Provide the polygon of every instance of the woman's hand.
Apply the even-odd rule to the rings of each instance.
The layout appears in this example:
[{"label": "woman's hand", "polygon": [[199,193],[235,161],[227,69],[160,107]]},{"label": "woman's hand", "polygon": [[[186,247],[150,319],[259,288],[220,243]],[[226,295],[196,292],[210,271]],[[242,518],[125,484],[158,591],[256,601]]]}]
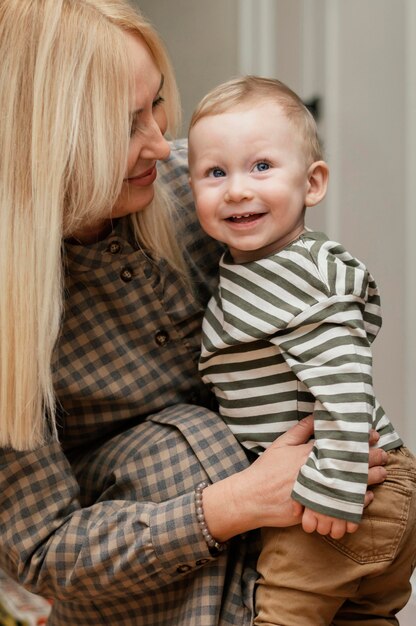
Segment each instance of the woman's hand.
[{"label": "woman's hand", "polygon": [[225,541],[238,534],[263,526],[288,526],[300,523],[300,516],[294,514],[290,495],[300,467],[304,464],[313,446],[313,441],[308,442],[313,433],[313,418],[307,417],[273,442],[265,451],[250,467],[206,488],[203,493],[203,503],[205,518],[210,532],[217,541]]},{"label": "woman's hand", "polygon": [[[309,416],[290,429],[283,435],[276,439],[252,465],[243,471],[235,474],[206,488],[203,495],[203,503],[206,522],[211,533],[220,543],[236,535],[262,526],[283,527],[300,523],[303,509],[294,507],[291,493],[300,467],[305,463],[313,445],[313,441],[309,441],[313,433],[313,417]],[[370,448],[368,484],[372,485],[382,482],[386,476],[386,471],[382,466],[387,460],[387,454],[381,449]],[[370,435],[370,446],[374,446],[380,437],[373,430]],[[365,507],[371,502],[374,496],[371,491],[366,492]]]}]

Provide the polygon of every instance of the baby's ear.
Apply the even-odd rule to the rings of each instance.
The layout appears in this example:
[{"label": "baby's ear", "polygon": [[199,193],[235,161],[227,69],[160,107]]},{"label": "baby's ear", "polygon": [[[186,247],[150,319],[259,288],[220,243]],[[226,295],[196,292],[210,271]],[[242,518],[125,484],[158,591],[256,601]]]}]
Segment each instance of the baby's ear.
[{"label": "baby's ear", "polygon": [[315,162],[309,167],[308,174],[308,187],[305,199],[305,206],[308,207],[316,205],[323,199],[326,194],[329,175],[329,169],[327,163],[321,160]]}]

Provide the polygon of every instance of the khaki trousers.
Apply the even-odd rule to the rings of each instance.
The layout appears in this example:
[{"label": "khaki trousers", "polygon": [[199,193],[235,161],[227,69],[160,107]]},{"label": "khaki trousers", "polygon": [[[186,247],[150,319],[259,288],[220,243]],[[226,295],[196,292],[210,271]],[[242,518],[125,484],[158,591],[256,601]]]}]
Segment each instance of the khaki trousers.
[{"label": "khaki trousers", "polygon": [[366,626],[398,625],[395,615],[408,601],[411,591],[409,580],[416,563],[416,459],[405,447],[388,452],[387,480],[374,488],[375,499],[365,510],[358,532],[346,535],[339,541],[315,533],[307,535],[300,526],[281,529],[264,528],[262,532],[263,547],[258,563],[259,578],[256,596],[256,626],[347,626],[352,624]]}]

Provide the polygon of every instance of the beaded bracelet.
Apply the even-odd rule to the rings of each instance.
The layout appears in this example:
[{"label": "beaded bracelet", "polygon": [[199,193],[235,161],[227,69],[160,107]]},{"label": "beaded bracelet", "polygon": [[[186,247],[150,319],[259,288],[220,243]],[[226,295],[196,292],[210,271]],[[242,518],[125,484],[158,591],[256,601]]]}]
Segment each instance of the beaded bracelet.
[{"label": "beaded bracelet", "polygon": [[195,502],[197,518],[200,529],[212,556],[217,556],[225,549],[227,544],[216,541],[210,533],[205,518],[203,508],[203,498],[202,493],[205,488],[208,487],[208,483],[204,481],[198,484],[195,490]]}]

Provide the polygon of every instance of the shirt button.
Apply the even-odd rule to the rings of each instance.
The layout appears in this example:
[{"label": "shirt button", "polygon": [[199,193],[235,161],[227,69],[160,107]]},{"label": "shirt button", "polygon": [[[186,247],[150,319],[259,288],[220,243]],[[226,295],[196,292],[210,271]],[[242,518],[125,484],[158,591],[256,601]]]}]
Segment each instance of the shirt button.
[{"label": "shirt button", "polygon": [[196,561],[196,566],[200,566],[204,565],[210,561],[209,559],[204,558]]},{"label": "shirt button", "polygon": [[107,251],[112,254],[116,254],[120,253],[121,249],[122,249],[121,244],[117,241],[115,240],[110,242],[107,248]]},{"label": "shirt button", "polygon": [[133,277],[133,273],[131,269],[129,268],[123,268],[120,274],[121,279],[125,282],[127,283],[131,281]]},{"label": "shirt button", "polygon": [[155,335],[155,339],[156,343],[160,346],[162,346],[166,345],[169,340],[169,334],[164,330],[158,330]]},{"label": "shirt button", "polygon": [[176,572],[180,574],[185,573],[191,570],[193,568],[189,565],[185,565],[185,564],[178,567],[177,566]]}]

